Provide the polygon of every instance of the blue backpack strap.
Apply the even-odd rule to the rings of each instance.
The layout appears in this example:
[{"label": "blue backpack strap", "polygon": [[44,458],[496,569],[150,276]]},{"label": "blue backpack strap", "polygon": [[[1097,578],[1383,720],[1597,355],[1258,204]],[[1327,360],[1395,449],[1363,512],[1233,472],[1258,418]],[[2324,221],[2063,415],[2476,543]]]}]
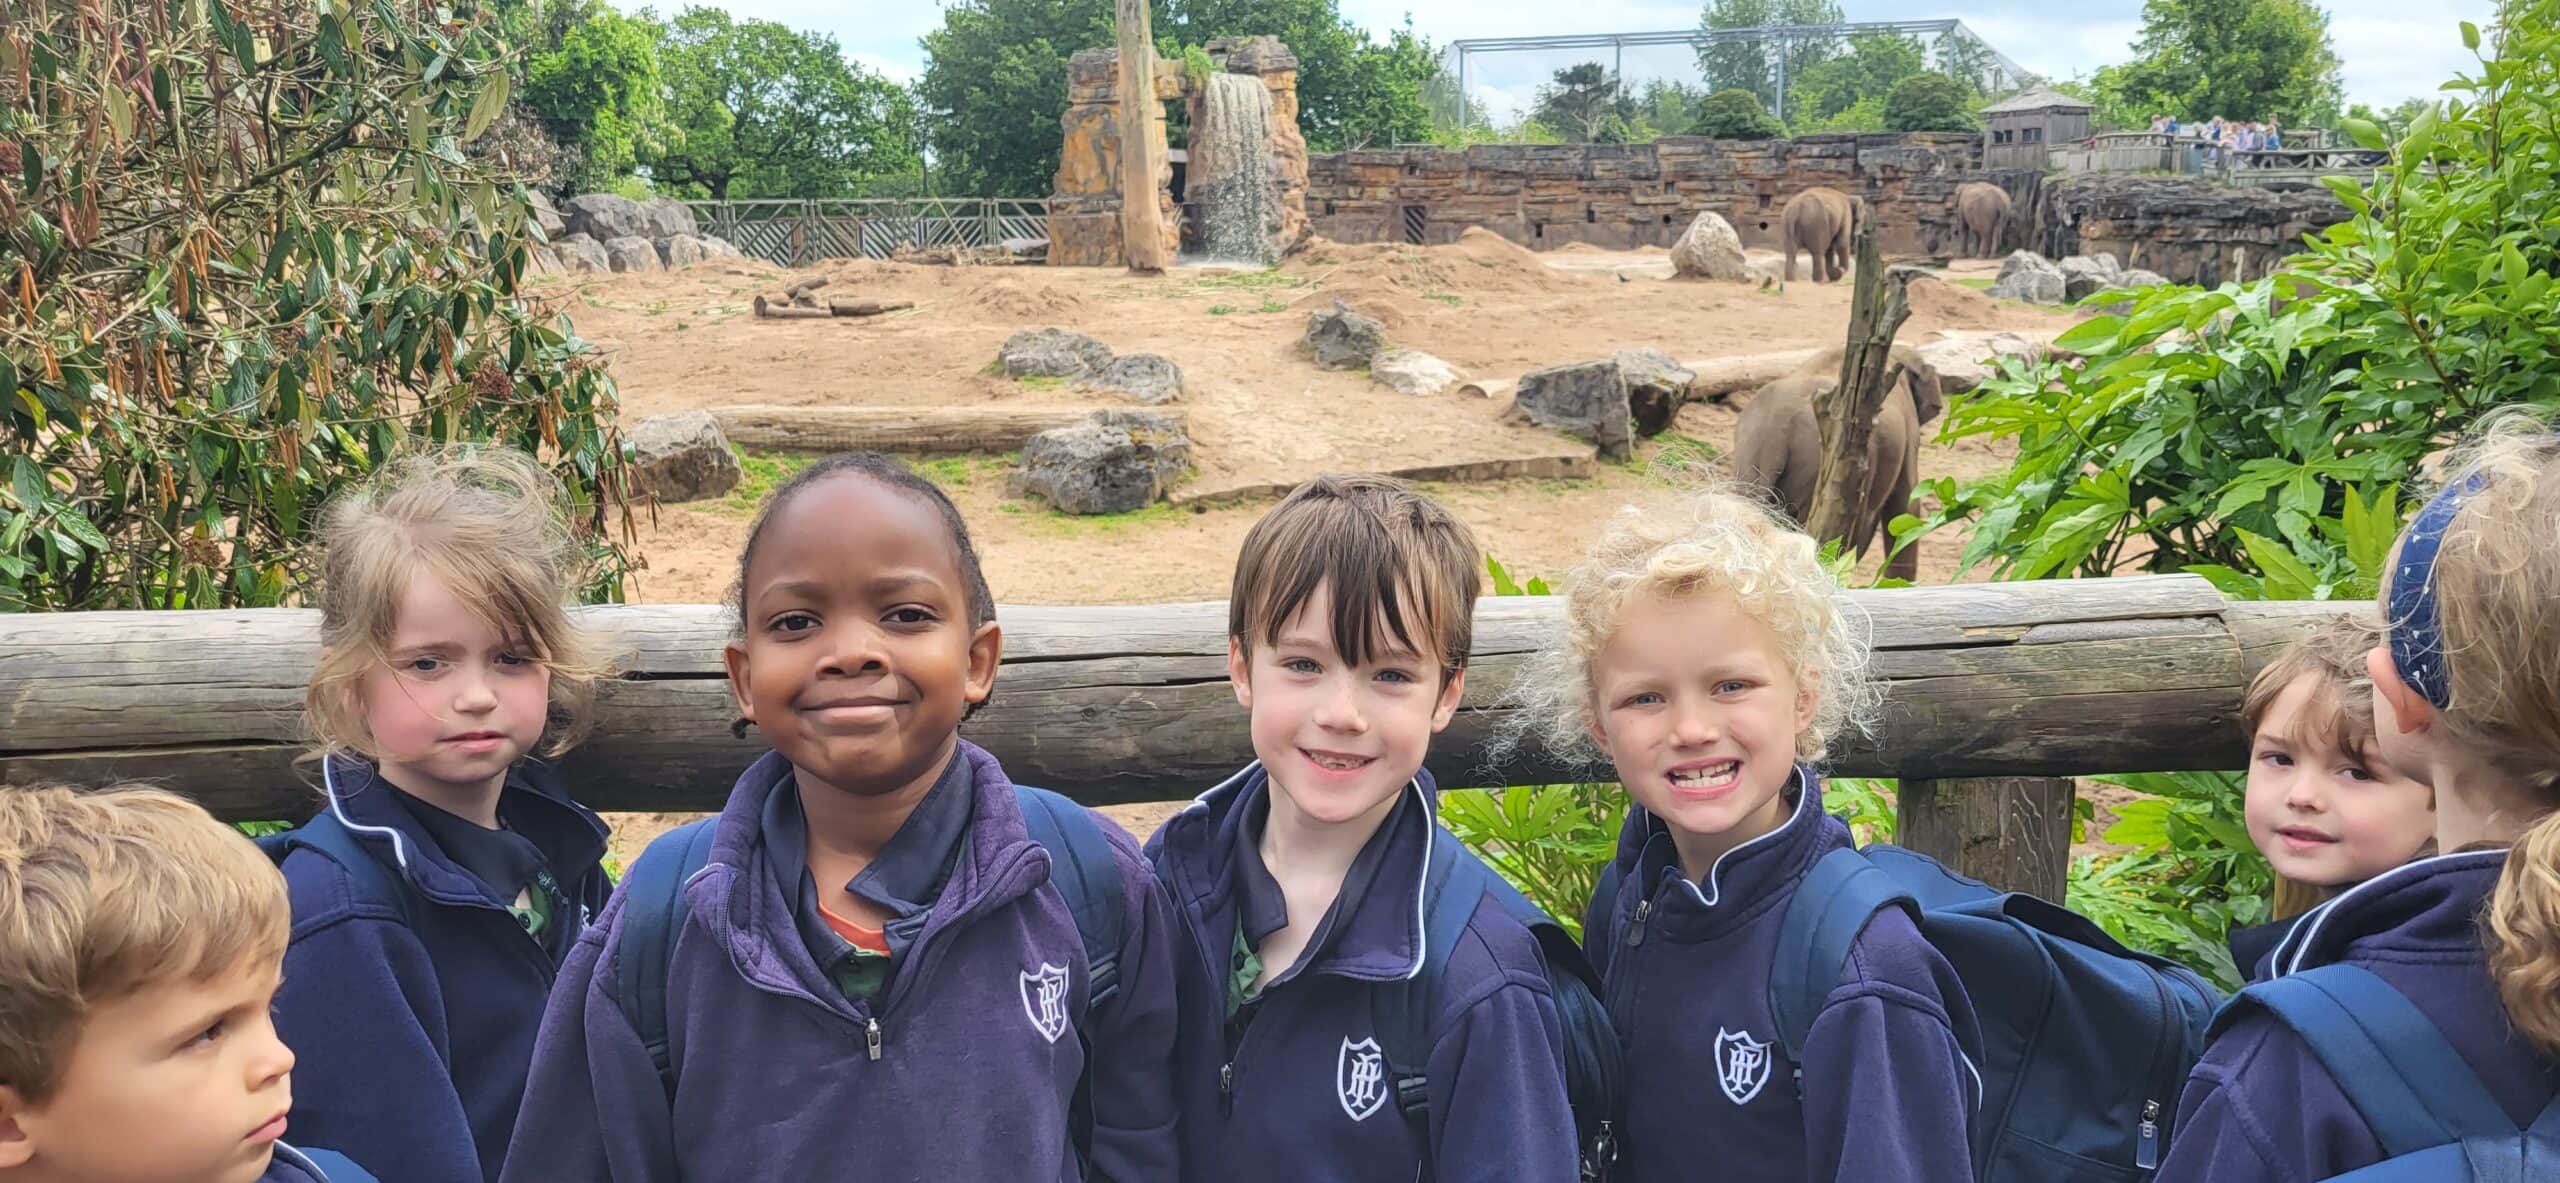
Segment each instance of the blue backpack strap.
[{"label": "blue backpack strap", "polygon": [[1803,1044],[1822,1006],[1839,983],[1846,958],[1874,915],[1888,906],[1902,906],[1917,914],[1916,900],[1889,875],[1856,850],[1844,847],[1824,854],[1796,887],[1781,925],[1774,954],[1770,985],[1772,1009],[1781,1045],[1791,1060],[1801,1063]]},{"label": "blue backpack strap", "polygon": [[1084,949],[1088,973],[1088,1016],[1097,1010],[1118,991],[1118,959],[1126,913],[1124,882],[1107,839],[1087,808],[1053,791],[1016,784],[1017,801],[1028,835],[1051,855],[1051,878],[1073,915]]},{"label": "blue backpack strap", "polygon": [[409,893],[391,871],[341,823],[333,812],[325,810],[296,829],[259,837],[255,842],[279,867],[294,848],[309,849],[341,867],[349,877],[351,890],[358,899],[383,905],[395,911],[403,924],[412,926]]},{"label": "blue backpack strap", "polygon": [[666,990],[674,943],[690,916],[686,888],[693,875],[709,862],[717,815],[689,823],[656,837],[626,872],[618,889],[623,896],[613,965],[616,1003],[642,1042],[669,1098],[674,1096],[676,1082],[671,1057]]},{"label": "blue backpack strap", "polygon": [[1431,1000],[1438,996],[1440,975],[1459,937],[1464,933],[1483,897],[1481,879],[1464,871],[1480,867],[1447,830],[1435,826],[1424,884],[1425,899],[1422,960],[1413,976],[1401,982],[1381,983],[1370,990],[1373,1027],[1399,1109],[1427,1136],[1429,1114],[1427,1069],[1430,1050]]},{"label": "blue backpack strap", "polygon": [[2375,1134],[2387,1156],[2397,1157],[2475,1137],[2516,1137],[2517,1128],[2432,1021],[2399,991],[2363,967],[2332,963],[2246,988],[2214,1021],[2217,1035],[2244,1004],[2263,1008],[2303,1039]]}]

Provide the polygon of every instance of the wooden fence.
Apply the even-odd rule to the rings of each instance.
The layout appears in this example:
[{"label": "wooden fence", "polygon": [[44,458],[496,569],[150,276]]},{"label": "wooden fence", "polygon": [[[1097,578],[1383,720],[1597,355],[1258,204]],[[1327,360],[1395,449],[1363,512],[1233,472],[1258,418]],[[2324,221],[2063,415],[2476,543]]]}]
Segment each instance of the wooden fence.
[{"label": "wooden fence", "polygon": [[1038,200],[963,198],[911,198],[907,199],[773,199],[687,202],[704,231],[729,241],[747,255],[785,266],[800,266],[825,258],[885,258],[904,250],[942,246],[987,247],[1010,240],[1047,237],[1046,203]]},{"label": "wooden fence", "polygon": [[[2059,893],[2059,848],[2068,844],[2069,782],[2045,779],[2097,773],[2241,767],[2245,753],[2236,718],[2246,681],[2279,646],[2316,621],[2359,605],[2232,603],[2198,577],[2166,576],[1957,586],[1852,593],[1871,618],[1874,666],[1889,688],[1880,734],[1846,746],[1835,763],[1841,774],[1899,777],[1917,841],[1980,875]],[[299,610],[0,615],[0,783],[160,781],[233,818],[300,818],[317,800],[297,766],[300,694],[315,653],[315,613]],[[1096,804],[1188,798],[1251,758],[1247,721],[1225,680],[1223,603],[1102,607],[1004,607],[1005,658],[993,700],[964,730],[1021,778]],[[604,810],[713,810],[761,745],[729,735],[732,708],[719,653],[732,628],[728,610],[710,605],[584,609],[623,651],[623,675],[602,690],[594,736],[560,763],[580,799]],[[1499,786],[1607,776],[1605,769],[1564,769],[1532,749],[1495,760],[1487,745],[1517,715],[1502,699],[1525,659],[1557,624],[1551,598],[1499,598],[1479,604],[1468,699],[1430,761],[1444,786]]]}]

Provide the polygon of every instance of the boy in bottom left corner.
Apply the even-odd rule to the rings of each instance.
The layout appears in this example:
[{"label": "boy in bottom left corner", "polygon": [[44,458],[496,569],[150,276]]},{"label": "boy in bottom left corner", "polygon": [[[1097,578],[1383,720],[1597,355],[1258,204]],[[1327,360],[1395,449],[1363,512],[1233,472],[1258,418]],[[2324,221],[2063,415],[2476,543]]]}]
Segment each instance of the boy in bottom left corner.
[{"label": "boy in bottom left corner", "polygon": [[0,789],[0,1183],[373,1183],[373,1177],[335,1154],[286,1146],[293,1055],[278,1038],[270,1017],[291,925],[284,882],[271,860],[252,843],[185,799],[156,789],[133,787],[83,793],[64,788]]}]

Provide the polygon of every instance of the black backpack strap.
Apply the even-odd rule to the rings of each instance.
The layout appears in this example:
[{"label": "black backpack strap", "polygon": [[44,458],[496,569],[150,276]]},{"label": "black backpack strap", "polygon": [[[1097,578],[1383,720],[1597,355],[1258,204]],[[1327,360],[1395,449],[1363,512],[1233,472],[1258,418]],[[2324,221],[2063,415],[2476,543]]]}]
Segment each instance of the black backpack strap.
[{"label": "black backpack strap", "polygon": [[1016,798],[1028,835],[1050,853],[1050,882],[1056,886],[1074,919],[1084,951],[1089,984],[1085,1020],[1076,1027],[1086,1069],[1080,1076],[1070,1105],[1069,1124],[1074,1150],[1085,1174],[1091,1170],[1092,1112],[1091,1091],[1095,1017],[1119,989],[1118,956],[1124,937],[1126,902],[1123,879],[1106,836],[1087,808],[1053,791],[1016,784]]},{"label": "black backpack strap", "polygon": [[1476,865],[1451,832],[1435,826],[1424,881],[1422,960],[1413,975],[1400,982],[1381,983],[1370,990],[1373,1025],[1397,1107],[1429,1142],[1429,1066],[1433,1001],[1440,995],[1440,976],[1459,937],[1463,935],[1484,895],[1479,881],[1461,870]]},{"label": "black backpack strap", "polygon": [[2217,1015],[2212,1030],[2217,1036],[2244,1007],[2262,1008],[2303,1039],[2372,1130],[2387,1156],[2397,1157],[2475,1137],[2516,1137],[2517,1127],[2432,1020],[2396,988],[2361,966],[2329,964],[2248,987]]},{"label": "black backpack strap", "polygon": [[1596,879],[1592,897],[1587,907],[1584,919],[1583,949],[1609,949],[1609,940],[1614,930],[1616,902],[1627,870],[1619,861],[1613,860],[1602,867]]},{"label": "black backpack strap", "polygon": [[616,1004],[641,1040],[671,1101],[676,1087],[670,1047],[667,983],[674,944],[690,917],[686,888],[693,876],[708,863],[717,815],[670,830],[652,841],[625,874],[618,889],[623,896],[613,965]]},{"label": "black backpack strap", "polygon": [[414,927],[408,892],[394,873],[348,830],[331,811],[325,810],[298,828],[257,838],[257,843],[279,867],[294,848],[308,849],[338,865],[349,877],[351,891],[357,900],[381,905],[393,911],[403,925]]}]

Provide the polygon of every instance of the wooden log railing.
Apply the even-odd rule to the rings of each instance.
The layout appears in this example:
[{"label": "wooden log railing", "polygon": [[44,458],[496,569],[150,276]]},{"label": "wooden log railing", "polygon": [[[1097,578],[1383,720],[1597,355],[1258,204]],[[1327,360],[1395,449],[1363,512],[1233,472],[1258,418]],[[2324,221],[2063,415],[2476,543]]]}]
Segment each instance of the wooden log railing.
[{"label": "wooden log railing", "polygon": [[[2354,605],[2232,603],[2195,576],[1947,586],[1851,593],[1871,618],[1875,672],[1889,684],[1886,715],[1874,739],[1847,744],[1834,763],[1838,773],[1932,780],[2239,767],[2244,755],[2236,718],[2246,680],[2293,635]],[[232,818],[299,817],[314,803],[307,770],[298,766],[301,691],[315,653],[315,613],[281,610],[0,615],[0,784],[159,781]],[[1103,607],[1004,607],[1005,657],[993,700],[965,729],[1023,781],[1055,787],[1091,804],[1183,799],[1251,758],[1247,727],[1225,678],[1222,603]],[[706,605],[584,609],[583,616],[618,642],[624,674],[600,693],[594,736],[560,762],[581,799],[603,810],[713,810],[760,744],[730,737],[732,707],[719,654],[732,625],[727,610]],[[1561,768],[1531,748],[1495,762],[1487,744],[1514,714],[1501,699],[1528,655],[1556,626],[1555,600],[1506,597],[1479,604],[1468,696],[1458,719],[1435,746],[1431,766],[1446,786],[1493,786],[1606,776],[1605,770]]]}]

